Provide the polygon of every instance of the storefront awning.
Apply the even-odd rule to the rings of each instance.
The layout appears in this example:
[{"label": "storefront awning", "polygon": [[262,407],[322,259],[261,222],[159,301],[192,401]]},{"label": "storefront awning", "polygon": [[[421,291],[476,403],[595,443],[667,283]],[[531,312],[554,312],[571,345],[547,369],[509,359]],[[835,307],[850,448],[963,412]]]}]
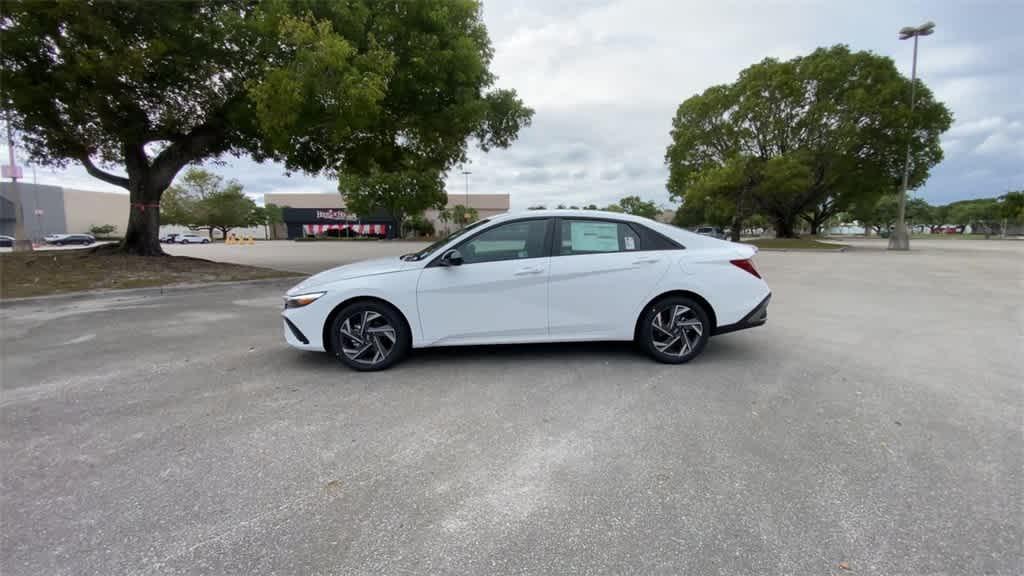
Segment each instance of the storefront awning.
[{"label": "storefront awning", "polygon": [[348,230],[355,234],[368,235],[386,235],[388,230],[388,224],[350,224],[340,223],[338,224],[307,224],[303,225],[303,229],[306,235],[313,236],[322,235],[331,230],[337,230],[339,231]]}]

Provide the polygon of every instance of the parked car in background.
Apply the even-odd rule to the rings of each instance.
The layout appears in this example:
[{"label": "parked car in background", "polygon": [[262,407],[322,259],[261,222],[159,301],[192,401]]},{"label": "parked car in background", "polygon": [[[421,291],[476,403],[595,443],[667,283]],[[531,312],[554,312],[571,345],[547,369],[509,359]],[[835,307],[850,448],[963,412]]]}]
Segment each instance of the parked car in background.
[{"label": "parked car in background", "polygon": [[701,235],[719,239],[723,239],[726,237],[724,232],[721,228],[715,227],[700,227],[696,229],[696,233]]},{"label": "parked car in background", "polygon": [[70,245],[90,245],[96,242],[95,238],[91,235],[87,234],[64,234],[49,243],[59,246]]},{"label": "parked car in background", "polygon": [[210,243],[210,238],[193,233],[185,233],[179,235],[175,238],[174,242],[182,244],[200,243],[203,244]]},{"label": "parked car in background", "polygon": [[175,243],[177,238],[181,235],[178,233],[170,233],[161,237],[160,238],[160,243]]},{"label": "parked car in background", "polygon": [[398,361],[412,348],[436,346],[608,340],[633,340],[657,361],[678,364],[698,356],[712,336],[765,324],[770,291],[751,261],[757,248],[703,236],[644,218],[619,213],[573,210],[538,210],[519,214],[506,214],[477,222],[413,254],[349,264],[314,275],[289,290],[284,298],[283,329],[287,343],[299,349],[327,351],[355,370],[381,370]]},{"label": "parked car in background", "polygon": [[15,239],[13,237],[4,235],[0,235],[0,247],[13,247]]},{"label": "parked car in background", "polygon": [[43,237],[44,241],[51,244],[69,235],[67,234],[63,234],[51,233],[53,234],[48,234]]}]

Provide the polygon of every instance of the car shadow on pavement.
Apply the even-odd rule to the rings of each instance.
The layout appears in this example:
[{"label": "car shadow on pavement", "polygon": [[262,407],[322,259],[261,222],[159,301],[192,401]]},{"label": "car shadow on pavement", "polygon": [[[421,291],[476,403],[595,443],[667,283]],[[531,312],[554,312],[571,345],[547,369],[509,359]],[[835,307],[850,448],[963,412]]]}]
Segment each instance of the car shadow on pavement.
[{"label": "car shadow on pavement", "polygon": [[639,359],[644,360],[645,356],[630,342],[580,342],[570,343],[517,344],[468,346],[451,346],[419,349],[413,350],[410,356],[403,364],[416,365],[446,363],[456,364],[463,363],[522,361],[552,361],[569,362],[599,360],[605,361],[609,360],[624,361]]},{"label": "car shadow on pavement", "polygon": [[[613,362],[646,364],[655,362],[633,343],[626,341],[608,342],[582,342],[433,347],[412,350],[408,357],[389,370],[396,371],[434,367],[463,367],[467,365],[514,363],[527,362],[563,366],[584,363],[588,364]],[[713,339],[698,358],[691,363],[701,365],[720,362],[731,362],[746,358],[753,360],[754,356],[748,355],[747,344],[734,337],[721,339]],[[289,349],[282,361],[299,368],[319,370],[324,369],[346,369],[331,353],[306,352]]]}]

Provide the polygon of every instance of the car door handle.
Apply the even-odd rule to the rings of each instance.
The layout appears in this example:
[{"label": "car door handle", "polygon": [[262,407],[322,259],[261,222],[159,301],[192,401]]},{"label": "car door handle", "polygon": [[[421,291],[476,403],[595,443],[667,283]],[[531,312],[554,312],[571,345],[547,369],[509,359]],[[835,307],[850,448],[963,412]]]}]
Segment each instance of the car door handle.
[{"label": "car door handle", "polygon": [[639,258],[634,260],[634,264],[653,264],[658,262],[661,260],[658,258]]},{"label": "car door handle", "polygon": [[544,270],[544,268],[538,267],[526,267],[521,269],[514,273],[515,276],[521,276],[541,274]]}]

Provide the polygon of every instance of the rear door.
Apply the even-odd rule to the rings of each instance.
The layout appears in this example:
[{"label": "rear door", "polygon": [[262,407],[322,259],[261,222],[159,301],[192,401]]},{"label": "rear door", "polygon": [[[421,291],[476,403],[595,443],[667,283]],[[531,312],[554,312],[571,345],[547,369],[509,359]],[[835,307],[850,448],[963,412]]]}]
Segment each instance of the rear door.
[{"label": "rear door", "polygon": [[463,263],[457,266],[440,266],[440,253],[421,273],[417,289],[417,298],[424,342],[428,344],[466,344],[540,341],[547,337],[549,250],[553,220],[549,218],[530,218],[501,223],[484,229],[454,247],[462,253]]},{"label": "rear door", "polygon": [[671,264],[672,252],[646,249],[643,240],[647,235],[634,224],[610,219],[562,218],[557,220],[549,282],[549,333],[553,340],[622,339],[632,338],[636,309],[641,306]]}]

